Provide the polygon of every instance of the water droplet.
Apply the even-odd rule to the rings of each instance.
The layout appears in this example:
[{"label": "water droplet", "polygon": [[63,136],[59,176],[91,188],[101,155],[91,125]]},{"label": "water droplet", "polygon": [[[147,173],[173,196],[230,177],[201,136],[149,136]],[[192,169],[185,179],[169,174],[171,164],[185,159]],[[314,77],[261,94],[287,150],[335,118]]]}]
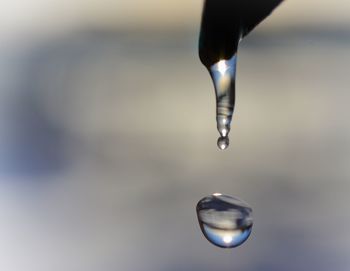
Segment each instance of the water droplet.
[{"label": "water droplet", "polygon": [[237,198],[225,195],[219,193],[215,193],[200,200],[196,206],[198,220],[202,231],[205,237],[214,245],[224,248],[231,248],[239,246],[247,240],[251,232],[253,223],[252,214],[252,209],[244,202]]},{"label": "water droplet", "polygon": [[222,137],[228,136],[235,102],[235,81],[237,53],[240,41],[246,36],[280,4],[283,0],[249,1],[243,1],[227,0],[223,1],[213,0],[205,0],[203,9],[200,33],[199,42],[199,56],[202,63],[209,71],[215,86],[217,109],[217,129]]},{"label": "water droplet", "polygon": [[[214,84],[216,96],[216,113],[217,129],[222,137],[227,138],[229,133],[234,108],[235,98],[235,88],[236,66],[236,62],[237,58],[235,53],[230,59],[226,60],[222,60],[212,65],[209,69],[210,74]],[[221,148],[222,150],[221,146],[217,145]],[[227,149],[228,143],[226,147]]]},{"label": "water droplet", "polygon": [[222,150],[224,150],[228,148],[229,144],[229,138],[227,137],[219,137],[217,141],[217,146]]}]

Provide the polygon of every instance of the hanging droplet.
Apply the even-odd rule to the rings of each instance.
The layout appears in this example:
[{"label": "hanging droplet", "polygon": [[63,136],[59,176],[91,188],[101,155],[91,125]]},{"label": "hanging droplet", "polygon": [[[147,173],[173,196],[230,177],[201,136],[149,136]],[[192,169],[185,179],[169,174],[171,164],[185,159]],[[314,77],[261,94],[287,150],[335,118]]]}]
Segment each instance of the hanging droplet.
[{"label": "hanging droplet", "polygon": [[247,35],[277,7],[283,0],[251,0],[247,1],[227,0],[205,0],[202,16],[199,43],[199,56],[202,63],[209,71],[215,86],[217,110],[216,109],[217,129],[222,137],[228,137],[234,108],[235,98],[236,58],[240,40]]},{"label": "hanging droplet", "polygon": [[237,198],[225,195],[219,193],[215,193],[200,200],[198,203],[196,208],[198,220],[202,231],[205,237],[213,244],[219,247],[226,248],[231,248],[239,246],[247,240],[252,230],[253,221],[252,216],[252,209],[244,202]]},{"label": "hanging droplet", "polygon": [[[216,113],[217,129],[220,134],[221,138],[226,138],[228,143],[228,135],[230,131],[230,127],[234,108],[235,98],[235,88],[236,66],[236,54],[227,60],[221,60],[210,67],[209,71],[213,81],[215,90],[216,98]],[[220,149],[224,150],[228,147],[227,143],[225,148],[221,148],[221,145],[218,145]],[[218,142],[223,140],[219,139]]]},{"label": "hanging droplet", "polygon": [[229,138],[227,137],[219,137],[217,142],[217,146],[222,150],[224,150],[228,148],[229,144]]}]

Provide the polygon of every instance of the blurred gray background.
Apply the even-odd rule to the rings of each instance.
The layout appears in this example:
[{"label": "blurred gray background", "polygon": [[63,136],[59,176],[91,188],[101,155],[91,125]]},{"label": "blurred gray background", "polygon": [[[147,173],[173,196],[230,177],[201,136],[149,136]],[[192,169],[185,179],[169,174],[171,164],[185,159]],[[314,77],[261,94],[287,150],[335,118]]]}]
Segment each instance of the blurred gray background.
[{"label": "blurred gray background", "polygon": [[[231,146],[226,152],[219,151],[216,146],[215,101],[212,81],[196,55],[202,1],[59,1],[32,0],[24,2],[3,0],[0,16],[0,201],[0,269],[8,271],[139,271],[213,271],[350,270],[350,242],[349,189],[350,129],[349,116],[350,4],[348,0],[328,2],[295,0],[286,2],[241,43],[238,62],[236,111],[231,132]],[[241,197],[253,207],[255,222],[250,239],[240,247],[232,250],[223,250],[208,243],[200,232],[195,212],[196,202],[214,191]]]}]

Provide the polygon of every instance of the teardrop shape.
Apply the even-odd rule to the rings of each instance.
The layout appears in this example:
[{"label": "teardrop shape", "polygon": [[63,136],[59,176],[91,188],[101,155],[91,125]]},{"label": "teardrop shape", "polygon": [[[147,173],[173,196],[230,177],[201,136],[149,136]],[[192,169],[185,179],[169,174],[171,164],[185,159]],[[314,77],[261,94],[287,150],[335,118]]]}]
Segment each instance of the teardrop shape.
[{"label": "teardrop shape", "polygon": [[202,231],[207,240],[218,247],[225,248],[231,248],[239,246],[247,240],[252,230],[253,221],[252,216],[252,209],[244,202],[237,198],[217,193],[206,197],[199,201],[196,208],[198,220]]},{"label": "teardrop shape", "polygon": [[235,103],[236,60],[239,42],[247,35],[263,20],[283,1],[281,0],[205,0],[202,17],[199,44],[199,57],[202,63],[209,71],[215,86],[216,98],[216,111],[217,129],[222,137],[228,137]]},{"label": "teardrop shape", "polygon": [[236,55],[233,55],[231,59],[225,60],[221,60],[210,67],[209,71],[214,84],[215,91],[216,97],[216,113],[217,129],[222,139],[223,138],[228,138],[229,133],[234,109],[235,97],[235,88],[236,66]]}]

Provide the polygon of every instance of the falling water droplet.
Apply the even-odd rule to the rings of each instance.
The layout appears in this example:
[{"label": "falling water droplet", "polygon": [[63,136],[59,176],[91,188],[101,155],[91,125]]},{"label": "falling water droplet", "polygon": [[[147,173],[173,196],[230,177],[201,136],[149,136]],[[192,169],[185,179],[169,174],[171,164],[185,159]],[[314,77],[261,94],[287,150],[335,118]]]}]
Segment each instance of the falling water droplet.
[{"label": "falling water droplet", "polygon": [[[209,69],[210,74],[213,81],[215,90],[216,98],[216,113],[217,129],[220,134],[221,138],[226,138],[228,142],[228,135],[230,131],[230,127],[234,108],[235,98],[235,88],[236,66],[236,62],[237,58],[235,53],[230,59],[226,60],[222,60],[212,65]],[[220,149],[226,149],[228,145],[227,143],[225,148],[221,148],[221,145],[218,145]]]},{"label": "falling water droplet", "polygon": [[252,209],[244,202],[237,198],[225,195],[219,193],[215,193],[200,200],[196,206],[198,220],[202,231],[205,237],[214,245],[224,248],[231,248],[239,246],[247,240],[251,232],[253,223],[252,214]]}]

